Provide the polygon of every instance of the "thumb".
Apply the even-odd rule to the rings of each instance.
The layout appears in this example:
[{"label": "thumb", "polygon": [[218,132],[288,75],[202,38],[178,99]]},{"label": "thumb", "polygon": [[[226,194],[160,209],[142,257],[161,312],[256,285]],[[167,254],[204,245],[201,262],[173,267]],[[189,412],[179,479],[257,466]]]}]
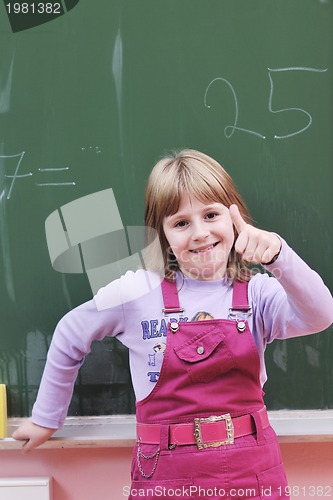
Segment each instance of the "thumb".
[{"label": "thumb", "polygon": [[29,439],[29,437],[26,432],[25,432],[19,428],[12,433],[12,438],[16,440],[24,440]]},{"label": "thumb", "polygon": [[247,224],[242,217],[236,204],[234,204],[229,207],[229,211],[232,222],[238,234],[240,234],[245,228]]}]

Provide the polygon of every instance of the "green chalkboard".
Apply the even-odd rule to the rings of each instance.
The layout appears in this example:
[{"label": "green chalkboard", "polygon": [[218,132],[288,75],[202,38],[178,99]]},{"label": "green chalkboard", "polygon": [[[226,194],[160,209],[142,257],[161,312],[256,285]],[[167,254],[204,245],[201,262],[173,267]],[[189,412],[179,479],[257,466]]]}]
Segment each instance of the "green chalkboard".
[{"label": "green chalkboard", "polygon": [[[0,4],[0,381],[8,386],[10,415],[28,415],[35,398],[51,337],[56,323],[64,313],[93,295],[86,272],[72,272],[71,264],[62,272],[53,268],[45,231],[46,220],[60,229],[64,224],[62,208],[80,199],[112,188],[120,216],[120,228],[143,225],[143,200],[146,181],[153,164],[166,151],[186,147],[202,150],[219,160],[232,175],[258,226],[280,233],[307,262],[320,273],[332,291],[333,134],[333,2],[326,0],[91,0],[70,1],[59,1],[59,13],[37,19],[30,3],[15,2],[22,6],[17,21],[5,1]],[[266,388],[269,408],[333,408],[332,331],[307,338],[275,343],[267,350],[267,362],[270,378]],[[130,413],[134,411],[134,401],[128,369],[127,352],[117,341],[108,340],[100,344],[95,344],[79,376],[70,410],[71,415]],[[66,245],[65,240],[62,247],[54,250],[54,262]]]}]

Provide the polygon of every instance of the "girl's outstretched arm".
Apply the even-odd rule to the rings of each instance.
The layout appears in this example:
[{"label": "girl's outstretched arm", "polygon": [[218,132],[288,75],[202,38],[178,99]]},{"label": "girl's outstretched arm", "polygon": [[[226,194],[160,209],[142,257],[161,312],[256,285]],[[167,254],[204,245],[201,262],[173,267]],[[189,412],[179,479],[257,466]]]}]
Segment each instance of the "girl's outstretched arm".
[{"label": "girl's outstretched arm", "polygon": [[120,306],[99,311],[93,299],[66,314],[58,324],[55,330],[48,354],[46,363],[37,398],[32,410],[32,418],[25,421],[13,434],[14,439],[25,441],[23,445],[23,452],[27,452],[39,446],[49,439],[56,430],[62,427],[72,395],[77,373],[90,349],[93,340],[101,340],[109,334],[114,335],[122,331],[122,310]]},{"label": "girl's outstretched arm", "polygon": [[[231,218],[238,235],[235,244],[235,249],[245,260],[256,264],[261,263],[277,279],[254,279],[252,285],[252,297],[258,309],[265,330],[263,335],[269,343],[275,338],[282,339],[319,332],[329,327],[333,321],[333,300],[330,292],[319,275],[314,271],[280,238],[276,234],[256,228],[243,220],[236,205],[232,205],[229,209]],[[275,261],[276,256],[280,257]]]}]

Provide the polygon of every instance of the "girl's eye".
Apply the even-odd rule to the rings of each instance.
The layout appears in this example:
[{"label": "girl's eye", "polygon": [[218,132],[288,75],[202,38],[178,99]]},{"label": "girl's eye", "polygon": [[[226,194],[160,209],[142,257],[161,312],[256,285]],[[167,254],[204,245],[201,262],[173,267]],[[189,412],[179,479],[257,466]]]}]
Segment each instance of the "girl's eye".
[{"label": "girl's eye", "polygon": [[206,213],[206,218],[209,219],[214,219],[218,214],[215,212],[211,212],[207,214]]},{"label": "girl's eye", "polygon": [[186,226],[187,224],[187,222],[183,220],[182,221],[178,221],[175,225],[175,227],[177,227],[181,228]]}]

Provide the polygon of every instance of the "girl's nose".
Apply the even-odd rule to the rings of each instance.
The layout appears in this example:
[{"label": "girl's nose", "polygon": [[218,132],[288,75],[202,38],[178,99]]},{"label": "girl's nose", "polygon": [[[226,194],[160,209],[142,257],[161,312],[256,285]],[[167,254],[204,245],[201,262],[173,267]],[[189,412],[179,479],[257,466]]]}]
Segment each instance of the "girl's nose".
[{"label": "girl's nose", "polygon": [[201,240],[205,239],[209,235],[209,231],[206,224],[202,222],[198,222],[192,225],[192,239],[195,240]]}]

